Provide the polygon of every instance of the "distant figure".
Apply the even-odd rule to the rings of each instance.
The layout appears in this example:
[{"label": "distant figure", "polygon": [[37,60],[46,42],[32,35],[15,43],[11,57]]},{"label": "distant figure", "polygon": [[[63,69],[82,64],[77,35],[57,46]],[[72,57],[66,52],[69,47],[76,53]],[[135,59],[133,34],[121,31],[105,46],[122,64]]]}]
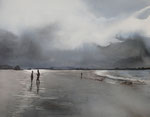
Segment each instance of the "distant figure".
[{"label": "distant figure", "polygon": [[81,71],[81,80],[83,77],[83,73]]},{"label": "distant figure", "polygon": [[39,79],[40,77],[40,73],[38,69],[37,72],[37,81],[41,81]]},{"label": "distant figure", "polygon": [[34,78],[33,74],[33,70],[31,73],[31,84],[33,82],[33,78]]}]

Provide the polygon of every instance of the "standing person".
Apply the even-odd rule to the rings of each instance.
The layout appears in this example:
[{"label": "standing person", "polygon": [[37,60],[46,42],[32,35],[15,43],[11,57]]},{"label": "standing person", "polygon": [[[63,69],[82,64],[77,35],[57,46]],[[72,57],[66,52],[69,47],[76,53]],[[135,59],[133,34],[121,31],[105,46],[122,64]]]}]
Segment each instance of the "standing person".
[{"label": "standing person", "polygon": [[39,77],[40,79],[40,73],[38,68],[37,73],[37,78],[36,82],[37,90],[37,95],[39,93],[40,81]]},{"label": "standing person", "polygon": [[82,71],[81,74],[81,80],[83,76],[83,75]]},{"label": "standing person", "polygon": [[37,71],[37,81],[39,81],[40,75],[39,68]]},{"label": "standing person", "polygon": [[31,84],[33,82],[33,78],[34,78],[33,74],[33,70],[31,73]]}]

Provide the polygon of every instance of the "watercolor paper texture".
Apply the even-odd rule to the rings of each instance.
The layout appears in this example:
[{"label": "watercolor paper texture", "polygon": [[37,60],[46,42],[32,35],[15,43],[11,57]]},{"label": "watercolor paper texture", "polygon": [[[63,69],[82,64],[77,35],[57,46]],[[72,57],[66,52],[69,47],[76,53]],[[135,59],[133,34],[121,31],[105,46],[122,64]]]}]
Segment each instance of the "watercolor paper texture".
[{"label": "watercolor paper texture", "polygon": [[149,100],[150,98],[149,92],[150,88],[150,5],[150,0],[0,0],[0,117],[150,117],[149,107],[150,108]]}]

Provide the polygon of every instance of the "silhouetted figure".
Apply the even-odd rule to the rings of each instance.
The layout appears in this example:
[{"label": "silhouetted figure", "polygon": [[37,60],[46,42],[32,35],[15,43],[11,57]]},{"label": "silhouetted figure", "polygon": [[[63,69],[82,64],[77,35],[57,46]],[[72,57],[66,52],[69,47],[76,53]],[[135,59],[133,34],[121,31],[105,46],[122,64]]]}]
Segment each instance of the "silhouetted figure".
[{"label": "silhouetted figure", "polygon": [[31,84],[33,82],[33,78],[34,78],[33,74],[33,70],[31,73]]},{"label": "silhouetted figure", "polygon": [[38,69],[37,71],[37,81],[39,81],[40,75],[40,73]]},{"label": "silhouetted figure", "polygon": [[81,71],[81,80],[83,77],[83,73]]},{"label": "silhouetted figure", "polygon": [[38,80],[36,81],[37,91],[37,95],[39,92],[40,84],[40,80]]}]

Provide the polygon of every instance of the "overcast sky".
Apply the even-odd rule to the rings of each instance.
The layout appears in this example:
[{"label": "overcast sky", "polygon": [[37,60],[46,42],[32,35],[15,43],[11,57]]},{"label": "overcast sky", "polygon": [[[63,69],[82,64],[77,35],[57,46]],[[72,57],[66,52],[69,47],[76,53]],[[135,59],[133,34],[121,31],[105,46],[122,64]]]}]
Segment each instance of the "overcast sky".
[{"label": "overcast sky", "polygon": [[18,40],[26,40],[26,38],[29,38],[40,44],[42,43],[42,48],[45,48],[46,51],[59,50],[73,50],[78,48],[86,44],[96,44],[102,46],[106,46],[111,43],[115,43],[121,41],[117,37],[121,37],[125,39],[133,34],[138,33],[146,37],[150,36],[149,26],[150,28],[150,0],[0,0],[0,25],[1,31],[7,31],[11,33],[16,36]]},{"label": "overcast sky", "polygon": [[[27,31],[28,32],[39,29],[52,26],[52,29],[55,24],[58,29],[54,31],[56,41],[61,43],[61,47],[68,48],[75,48],[84,43],[97,43],[101,45],[106,45],[111,42],[116,42],[115,35],[121,32],[134,31],[143,30],[143,26],[145,28],[150,24],[144,24],[148,22],[149,18],[148,18],[143,21],[136,18],[134,14],[147,7],[150,5],[150,0],[60,0],[5,0],[1,0],[0,9],[0,25],[1,29],[4,29],[12,32],[18,35],[22,34]],[[58,42],[55,47],[59,47]],[[146,29],[144,29],[144,33],[145,31]]]}]

